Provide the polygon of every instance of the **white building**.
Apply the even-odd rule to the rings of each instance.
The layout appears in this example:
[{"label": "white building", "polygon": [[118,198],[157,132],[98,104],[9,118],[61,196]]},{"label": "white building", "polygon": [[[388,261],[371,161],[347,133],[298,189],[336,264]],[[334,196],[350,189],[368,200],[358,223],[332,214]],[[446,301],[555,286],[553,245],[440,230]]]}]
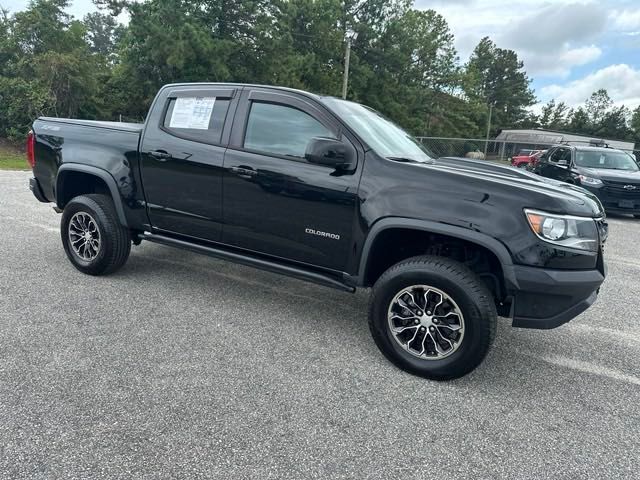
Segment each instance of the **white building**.
[{"label": "white building", "polygon": [[601,138],[557,131],[540,129],[506,129],[501,131],[495,140],[521,145],[521,148],[536,149],[544,149],[556,144],[566,143],[575,145],[607,144],[609,147],[632,152],[634,149],[634,142],[625,141]]}]

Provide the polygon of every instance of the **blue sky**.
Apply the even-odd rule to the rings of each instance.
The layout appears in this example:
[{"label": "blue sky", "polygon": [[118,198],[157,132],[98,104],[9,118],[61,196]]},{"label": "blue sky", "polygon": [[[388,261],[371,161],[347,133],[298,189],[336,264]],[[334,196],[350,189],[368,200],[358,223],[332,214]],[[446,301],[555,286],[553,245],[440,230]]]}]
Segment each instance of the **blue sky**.
[{"label": "blue sky", "polygon": [[605,87],[616,104],[623,104],[632,107],[640,105],[640,0],[510,0],[416,0],[416,8],[432,8],[445,17],[456,38],[456,45],[462,62],[466,61],[474,47],[483,36],[490,36],[500,47],[514,49],[523,61],[539,102],[545,102],[553,98],[571,105],[581,104],[593,91]]},{"label": "blue sky", "polygon": [[[489,36],[501,47],[514,49],[524,62],[537,97],[542,104],[554,97],[571,105],[581,104],[595,89],[606,88],[616,103],[634,107],[640,105],[640,0],[448,0],[415,0],[415,8],[432,8],[444,16],[455,36],[455,42],[462,62],[466,61],[473,48],[483,36]],[[96,9],[91,0],[74,0],[68,10],[77,18]],[[0,5],[11,11],[24,9],[29,0],[0,0]]]}]

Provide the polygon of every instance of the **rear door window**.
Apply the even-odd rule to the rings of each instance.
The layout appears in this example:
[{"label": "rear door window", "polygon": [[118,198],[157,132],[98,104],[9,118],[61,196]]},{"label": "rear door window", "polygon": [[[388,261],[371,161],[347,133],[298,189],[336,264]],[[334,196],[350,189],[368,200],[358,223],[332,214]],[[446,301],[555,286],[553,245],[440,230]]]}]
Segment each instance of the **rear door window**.
[{"label": "rear door window", "polygon": [[169,133],[174,135],[196,141],[213,144],[220,143],[225,120],[230,102],[229,98],[217,98],[213,96],[189,97],[170,98],[163,122],[163,129]]}]

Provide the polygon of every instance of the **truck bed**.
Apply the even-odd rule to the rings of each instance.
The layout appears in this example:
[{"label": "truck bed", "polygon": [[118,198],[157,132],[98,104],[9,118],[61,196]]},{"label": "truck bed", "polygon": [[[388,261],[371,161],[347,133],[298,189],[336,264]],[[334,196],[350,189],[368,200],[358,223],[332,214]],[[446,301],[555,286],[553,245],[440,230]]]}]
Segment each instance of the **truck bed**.
[{"label": "truck bed", "polygon": [[[144,124],[45,117],[40,117],[34,122],[32,130],[35,136],[35,145],[36,161],[33,169],[39,191],[44,199],[58,203],[59,199],[56,193],[60,181],[59,170],[69,163],[78,164],[104,172],[116,180],[121,191],[128,191],[138,184],[134,174],[137,170],[139,140],[142,134]],[[136,195],[141,191],[137,188]]]},{"label": "truck bed", "polygon": [[137,133],[141,133],[144,126],[144,124],[142,123],[113,122],[109,121],[85,120],[52,117],[40,117],[39,120],[49,122],[67,124],[89,126]]}]

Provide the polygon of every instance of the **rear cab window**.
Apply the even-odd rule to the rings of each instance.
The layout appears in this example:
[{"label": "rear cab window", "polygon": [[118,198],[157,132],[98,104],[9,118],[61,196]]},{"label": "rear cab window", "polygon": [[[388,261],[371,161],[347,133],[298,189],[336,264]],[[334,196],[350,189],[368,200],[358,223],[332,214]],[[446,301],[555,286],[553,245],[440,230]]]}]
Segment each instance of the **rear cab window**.
[{"label": "rear cab window", "polygon": [[218,97],[213,93],[203,96],[182,96],[168,99],[168,103],[162,124],[162,129],[168,133],[186,139],[212,144],[220,144],[225,122],[231,99]]}]

